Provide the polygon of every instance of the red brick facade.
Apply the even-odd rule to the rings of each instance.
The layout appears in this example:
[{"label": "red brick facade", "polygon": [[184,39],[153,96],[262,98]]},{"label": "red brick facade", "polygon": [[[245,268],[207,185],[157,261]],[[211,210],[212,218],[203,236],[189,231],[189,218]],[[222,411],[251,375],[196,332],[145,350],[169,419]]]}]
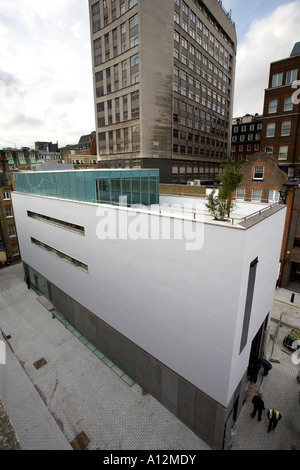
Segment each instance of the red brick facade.
[{"label": "red brick facade", "polygon": [[[293,165],[293,170],[289,172],[291,176],[298,175],[300,168],[300,135],[299,131],[300,127],[300,104],[295,102],[293,96],[297,89],[291,87],[295,81],[300,79],[300,56],[294,56],[271,64],[270,68],[269,87],[265,91],[265,98],[263,116],[263,125],[261,137],[261,150],[270,152],[280,165],[284,165],[288,166]],[[287,156],[284,155],[285,147],[287,147]]]},{"label": "red brick facade", "polygon": [[[256,202],[268,202],[270,198],[270,190],[280,191],[285,190],[284,185],[288,180],[287,176],[283,171],[279,169],[277,162],[273,158],[266,154],[259,152],[254,155],[243,165],[242,170],[244,177],[238,188],[245,190],[245,194],[244,201],[252,201],[253,189],[257,189],[261,190],[261,200]],[[261,179],[260,175],[257,177],[254,170],[260,167],[262,167],[263,174]]]}]

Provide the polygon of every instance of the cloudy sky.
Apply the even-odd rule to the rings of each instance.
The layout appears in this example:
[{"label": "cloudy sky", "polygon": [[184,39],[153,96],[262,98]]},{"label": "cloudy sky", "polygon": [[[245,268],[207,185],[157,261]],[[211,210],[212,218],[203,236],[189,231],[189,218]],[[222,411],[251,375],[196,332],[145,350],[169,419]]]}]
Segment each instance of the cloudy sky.
[{"label": "cloudy sky", "polygon": [[[95,128],[88,6],[88,0],[0,0],[0,147],[33,147],[35,141],[47,141],[58,142],[59,146],[77,143],[81,135],[88,134]],[[295,42],[300,41],[299,25],[300,21],[300,0],[222,0],[225,8],[232,11],[232,18],[236,24],[238,40],[237,66],[234,108],[234,116],[241,116],[247,113],[262,113],[264,90],[267,85],[270,62],[289,56]]]}]

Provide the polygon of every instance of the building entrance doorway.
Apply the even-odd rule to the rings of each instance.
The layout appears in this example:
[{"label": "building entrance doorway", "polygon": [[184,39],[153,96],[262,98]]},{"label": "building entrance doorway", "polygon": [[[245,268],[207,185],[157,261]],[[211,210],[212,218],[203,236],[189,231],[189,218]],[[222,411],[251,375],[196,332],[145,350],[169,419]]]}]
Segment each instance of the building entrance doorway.
[{"label": "building entrance doorway", "polygon": [[257,378],[257,374],[260,368],[258,365],[263,357],[264,358],[265,353],[264,349],[265,345],[266,334],[266,330],[269,320],[269,314],[268,314],[253,340],[252,343],[250,354],[248,367],[247,374],[251,381],[256,382]]}]

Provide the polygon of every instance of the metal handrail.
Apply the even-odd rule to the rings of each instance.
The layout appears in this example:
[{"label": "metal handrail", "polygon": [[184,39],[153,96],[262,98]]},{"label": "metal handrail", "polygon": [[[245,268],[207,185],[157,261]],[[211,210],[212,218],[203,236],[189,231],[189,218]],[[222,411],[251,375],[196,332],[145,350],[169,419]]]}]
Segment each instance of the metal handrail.
[{"label": "metal handrail", "polygon": [[273,207],[277,206],[280,204],[278,203],[274,203],[260,210],[255,212],[256,213],[249,214],[249,215],[242,218],[241,220],[243,220],[245,222],[252,217],[256,216],[257,215],[261,216],[262,213],[268,210],[273,209]]}]

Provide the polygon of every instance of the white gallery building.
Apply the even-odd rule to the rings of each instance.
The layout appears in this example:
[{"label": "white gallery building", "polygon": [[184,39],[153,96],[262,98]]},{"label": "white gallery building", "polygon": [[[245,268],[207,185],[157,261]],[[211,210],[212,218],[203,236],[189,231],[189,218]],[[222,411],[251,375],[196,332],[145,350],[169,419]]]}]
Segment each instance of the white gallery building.
[{"label": "white gallery building", "polygon": [[22,259],[26,276],[30,276],[32,287],[50,300],[55,308],[83,335],[142,387],[165,406],[214,449],[226,448],[232,427],[242,407],[250,358],[262,356],[264,333],[269,319],[278,272],[280,251],[286,210],[284,205],[239,203],[230,220],[223,222],[214,221],[204,210],[205,200],[184,200],[185,208],[180,207],[181,199],[159,197],[159,172],[155,170],[68,170],[62,171],[15,173],[12,197]]}]

